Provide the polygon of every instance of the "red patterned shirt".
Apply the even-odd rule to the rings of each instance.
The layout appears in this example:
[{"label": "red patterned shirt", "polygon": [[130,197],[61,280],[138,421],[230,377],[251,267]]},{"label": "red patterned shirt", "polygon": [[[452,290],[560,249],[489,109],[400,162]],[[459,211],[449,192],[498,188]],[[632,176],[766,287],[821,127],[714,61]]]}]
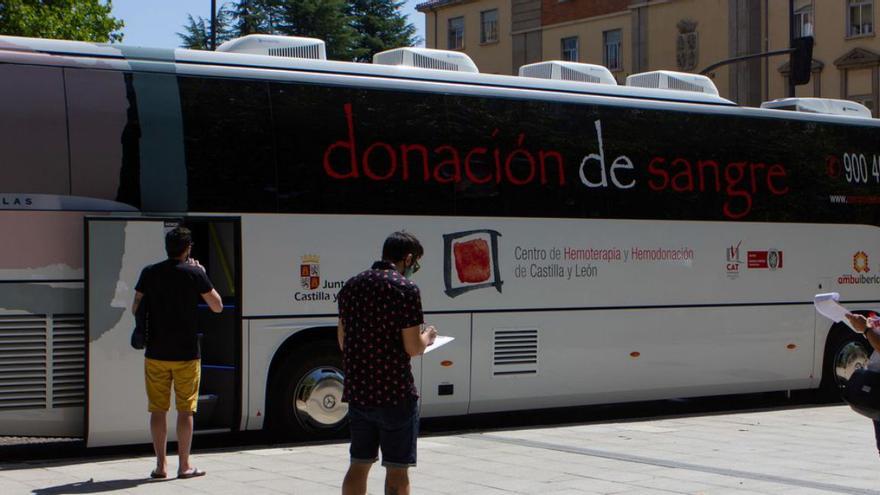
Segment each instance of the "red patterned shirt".
[{"label": "red patterned shirt", "polygon": [[338,299],[340,317],[345,327],[343,347],[343,366],[345,377],[343,400],[357,406],[378,407],[397,405],[408,399],[419,398],[411,370],[410,357],[404,349],[402,330],[424,323],[419,289],[415,284],[396,271],[391,263],[379,261],[373,264],[372,268],[351,278],[340,291]]}]

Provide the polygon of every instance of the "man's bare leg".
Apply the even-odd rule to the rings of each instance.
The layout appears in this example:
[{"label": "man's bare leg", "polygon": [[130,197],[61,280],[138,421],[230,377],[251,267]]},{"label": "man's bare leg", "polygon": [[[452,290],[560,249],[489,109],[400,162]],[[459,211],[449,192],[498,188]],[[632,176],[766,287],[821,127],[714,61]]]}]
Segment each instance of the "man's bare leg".
[{"label": "man's bare leg", "polygon": [[408,468],[388,467],[386,469],[385,491],[385,495],[410,495],[410,484],[408,476]]},{"label": "man's bare leg", "polygon": [[185,473],[191,469],[190,460],[190,455],[194,425],[193,427],[193,412],[182,412],[178,411],[177,424],[177,435],[179,463],[178,473]]},{"label": "man's bare leg", "polygon": [[167,435],[166,412],[151,412],[150,419],[150,429],[157,463],[155,472],[158,474],[167,474],[167,456],[166,445]]},{"label": "man's bare leg", "polygon": [[367,492],[367,485],[368,475],[373,463],[351,463],[344,479],[342,490],[342,495],[365,495]]}]

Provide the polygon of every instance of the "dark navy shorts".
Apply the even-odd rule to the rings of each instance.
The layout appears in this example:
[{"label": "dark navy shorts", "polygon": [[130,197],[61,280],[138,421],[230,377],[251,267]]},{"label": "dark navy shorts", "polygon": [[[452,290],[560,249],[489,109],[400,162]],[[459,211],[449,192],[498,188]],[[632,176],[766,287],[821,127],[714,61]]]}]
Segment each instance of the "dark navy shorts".
[{"label": "dark navy shorts", "polygon": [[402,468],[416,466],[416,448],[419,426],[418,400],[412,399],[398,406],[382,407],[363,407],[349,404],[349,412],[351,439],[350,454],[352,463],[372,463],[376,461],[381,447],[382,466]]}]

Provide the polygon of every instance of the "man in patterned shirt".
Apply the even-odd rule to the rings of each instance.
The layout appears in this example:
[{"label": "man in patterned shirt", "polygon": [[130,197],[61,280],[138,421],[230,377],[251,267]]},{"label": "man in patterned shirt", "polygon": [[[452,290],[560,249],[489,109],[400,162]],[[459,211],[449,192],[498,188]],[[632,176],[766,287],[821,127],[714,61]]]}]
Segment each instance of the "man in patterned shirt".
[{"label": "man in patterned shirt", "polygon": [[338,341],[342,351],[345,377],[343,401],[348,402],[351,434],[350,465],[342,487],[343,495],[366,495],[368,473],[381,448],[383,465],[386,469],[385,493],[397,495],[410,494],[408,468],[416,465],[416,445],[419,423],[418,396],[410,366],[411,358],[422,354],[427,346],[432,344],[437,334],[433,327],[421,328],[424,321],[419,289],[410,279],[419,268],[419,260],[423,254],[423,247],[413,235],[405,232],[395,232],[384,241],[382,260],[375,262],[370,269],[351,278],[340,291],[338,299],[339,308]]}]

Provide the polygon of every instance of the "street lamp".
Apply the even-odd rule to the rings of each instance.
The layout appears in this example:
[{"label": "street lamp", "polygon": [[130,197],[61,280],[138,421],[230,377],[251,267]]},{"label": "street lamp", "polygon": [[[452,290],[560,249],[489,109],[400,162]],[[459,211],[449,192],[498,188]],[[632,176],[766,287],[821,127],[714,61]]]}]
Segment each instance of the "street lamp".
[{"label": "street lamp", "polygon": [[210,44],[210,48],[212,51],[216,50],[216,29],[217,25],[216,12],[216,0],[211,0],[211,25]]}]

